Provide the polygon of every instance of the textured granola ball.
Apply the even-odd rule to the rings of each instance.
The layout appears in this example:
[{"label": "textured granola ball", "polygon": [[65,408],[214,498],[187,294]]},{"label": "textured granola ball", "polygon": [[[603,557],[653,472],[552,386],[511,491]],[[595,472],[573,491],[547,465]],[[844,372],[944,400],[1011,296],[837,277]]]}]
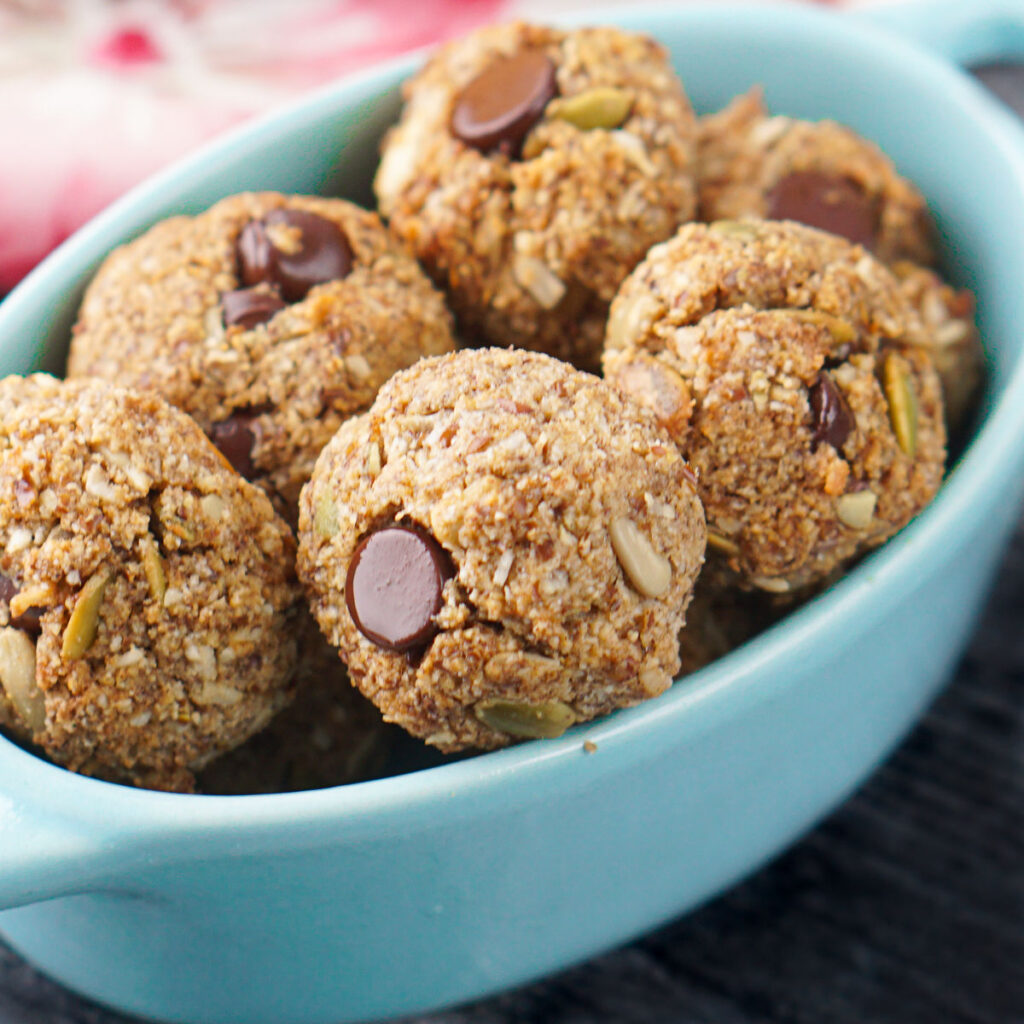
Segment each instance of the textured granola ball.
[{"label": "textured granola ball", "polygon": [[293,626],[300,595],[293,576],[294,542],[264,495],[229,467],[192,420],[157,397],[97,382],[61,382],[41,375],[0,381],[0,723],[63,766],[116,781],[164,789],[190,790],[195,771],[263,726],[289,700],[296,653]]},{"label": "textured granola ball", "polygon": [[448,295],[466,338],[545,351],[588,368],[597,367],[608,305],[622,279],[652,244],[666,238],[695,212],[696,118],[661,46],[647,37],[604,27],[565,31],[516,23],[489,27],[442,48],[404,87],[405,107],[400,123],[386,136],[375,186],[381,210]]},{"label": "textured granola ball", "polygon": [[920,315],[924,328],[923,345],[930,354],[941,379],[947,430],[952,435],[959,433],[968,423],[983,382],[985,370],[983,348],[974,317],[975,299],[968,289],[957,289],[949,284],[934,270],[900,260],[892,268],[899,280],[903,294]]},{"label": "textured granola ball", "polygon": [[195,418],[240,473],[265,489],[285,517],[294,519],[298,494],[320,450],[345,418],[368,408],[379,386],[396,371],[424,356],[452,350],[451,319],[442,299],[415,262],[393,239],[375,215],[343,200],[261,193],[228,197],[198,216],[169,218],[109,256],[87,290],[73,334],[68,368],[70,377],[98,376],[120,384],[154,391]]},{"label": "textured granola ball", "polygon": [[744,585],[779,593],[813,584],[895,533],[928,503],[941,482],[946,452],[939,379],[921,340],[922,327],[890,271],[857,245],[797,223],[750,220],[684,226],[673,239],[654,248],[623,286],[611,309],[604,362],[607,380],[655,411],[695,470],[708,521],[708,544],[716,559],[711,570]]},{"label": "textured granola ball", "polygon": [[501,746],[517,739],[558,735],[570,725],[664,692],[679,664],[676,640],[704,551],[704,519],[688,468],[669,439],[648,414],[595,378],[541,354],[510,350],[472,350],[420,363],[386,384],[369,412],[345,424],[320,457],[300,502],[299,572],[322,630],[346,661],[353,681],[392,721],[444,751]]},{"label": "textured granola ball", "polygon": [[886,263],[905,258],[923,264],[934,263],[933,229],[924,198],[913,184],[898,174],[889,158],[873,144],[847,127],[830,120],[815,122],[768,114],[759,88],[739,97],[721,111],[699,119],[699,201],[701,221],[755,217],[798,221],[842,236],[867,248]]}]

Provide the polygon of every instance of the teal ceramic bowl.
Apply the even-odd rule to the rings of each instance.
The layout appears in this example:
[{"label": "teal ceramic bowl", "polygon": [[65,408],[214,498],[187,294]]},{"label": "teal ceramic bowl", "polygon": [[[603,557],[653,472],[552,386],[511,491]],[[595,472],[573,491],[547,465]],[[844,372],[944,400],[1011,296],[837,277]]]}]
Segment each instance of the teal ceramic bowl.
[{"label": "teal ceramic bowl", "polygon": [[[953,65],[1024,51],[1022,7],[978,2],[882,8],[856,18],[803,7],[686,6],[599,13],[601,19],[654,34],[668,46],[698,110],[713,110],[755,82],[763,83],[772,108],[797,116],[838,118],[878,141],[927,194],[940,223],[947,265],[977,293],[991,376],[976,435],[927,513],[825,595],[722,661],[677,683],[664,697],[563,736],[395,778],[315,792],[262,797],[189,797],[131,790],[66,773],[0,740],[0,907],[0,931],[38,968],[83,994],[137,1015],[206,1024],[310,1024],[412,1013],[519,984],[630,939],[721,891],[793,841],[858,785],[910,726],[953,670],[1017,514],[1024,468],[1024,286],[1024,138],[1015,121]],[[397,111],[397,85],[417,63],[409,60],[350,79],[221,141],[132,193],[68,242],[0,306],[0,365],[7,373],[60,362],[71,316],[84,282],[107,251],[165,214],[199,210],[231,191],[262,188],[339,193],[366,201],[378,138]]]}]

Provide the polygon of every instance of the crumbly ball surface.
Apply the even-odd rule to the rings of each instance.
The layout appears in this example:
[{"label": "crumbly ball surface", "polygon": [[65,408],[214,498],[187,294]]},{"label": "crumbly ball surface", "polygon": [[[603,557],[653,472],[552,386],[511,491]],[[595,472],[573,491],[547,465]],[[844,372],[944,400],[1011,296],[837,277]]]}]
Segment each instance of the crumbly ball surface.
[{"label": "crumbly ball surface", "polygon": [[901,291],[919,314],[924,328],[922,344],[932,358],[941,379],[947,430],[950,435],[957,434],[966,427],[976,403],[985,375],[984,351],[974,317],[975,301],[970,290],[954,288],[934,270],[905,261],[899,261],[892,268],[900,281]]},{"label": "crumbly ball surface", "polygon": [[[239,421],[246,438],[247,475],[270,495],[279,511],[294,520],[296,499],[321,448],[346,418],[369,407],[379,386],[392,374],[423,356],[452,350],[451,318],[441,297],[412,258],[385,229],[376,215],[340,199],[258,193],[230,196],[196,217],[172,217],[109,255],[86,292],[74,331],[68,366],[69,377],[98,376],[123,385],[152,390],[191,415],[208,434],[222,424]],[[338,225],[353,250],[348,276],[314,285],[303,298],[286,303],[267,320],[250,327],[240,323],[225,327],[224,295],[243,287],[236,247],[247,225],[279,210],[309,212]]]},{"label": "crumbly ball surface", "polygon": [[[872,221],[871,244],[860,238],[884,263],[905,258],[924,265],[934,263],[933,230],[924,198],[913,184],[898,174],[891,160],[875,145],[847,127],[830,120],[813,122],[769,114],[759,88],[738,97],[721,111],[699,119],[699,207],[701,221],[753,217],[785,219],[772,211],[773,193],[789,175],[813,175],[839,182],[843,195],[838,201],[863,203],[861,214]],[[817,222],[814,226],[835,230]],[[804,219],[789,213],[791,219]]]},{"label": "crumbly ball surface", "polygon": [[[704,553],[704,521],[688,467],[654,419],[599,380],[543,355],[510,350],[473,350],[422,362],[385,385],[370,412],[345,424],[323,453],[301,500],[299,570],[321,628],[346,661],[354,683],[394,722],[443,750],[496,747],[529,735],[553,735],[570,725],[664,692],[679,664],[676,639]],[[388,650],[367,637],[354,622],[345,591],[355,550],[362,540],[395,523],[415,526],[441,546],[453,569],[440,594],[432,634],[422,648],[410,653]]]},{"label": "crumbly ball surface", "polygon": [[939,379],[921,340],[923,328],[889,270],[859,247],[799,224],[751,220],[684,226],[673,240],[656,247],[625,283],[611,310],[604,363],[607,380],[654,410],[694,468],[707,515],[709,552],[728,578],[778,594],[819,582],[859,554],[887,539],[922,509],[938,488],[944,468],[945,440]]},{"label": "crumbly ball surface", "polygon": [[231,795],[286,792],[332,787],[373,778],[383,770],[399,730],[384,723],[379,711],[352,686],[336,651],[326,643],[312,617],[304,613],[299,629],[300,647],[295,683],[295,697],[264,729],[241,746],[214,760],[197,778],[198,788],[204,794]]},{"label": "crumbly ball surface", "polygon": [[[604,27],[564,31],[518,23],[488,27],[443,48],[404,87],[405,106],[400,123],[386,136],[375,186],[382,213],[409,243],[435,280],[445,288],[467,340],[541,350],[591,369],[598,365],[606,309],[620,282],[653,243],[665,239],[696,211],[696,119],[662,47],[647,37]],[[461,90],[499,57],[540,49],[554,64],[558,93],[528,132],[517,158],[468,146],[453,134],[450,121]],[[623,100],[617,112],[598,108],[610,97]],[[610,128],[590,126],[604,115]]]},{"label": "crumbly ball surface", "polygon": [[41,375],[0,381],[0,723],[65,767],[116,781],[164,789],[191,790],[194,771],[254,733],[289,699],[296,652],[292,628],[300,595],[293,576],[294,541],[264,495],[231,470],[193,421],[157,397],[96,382],[62,382]]}]

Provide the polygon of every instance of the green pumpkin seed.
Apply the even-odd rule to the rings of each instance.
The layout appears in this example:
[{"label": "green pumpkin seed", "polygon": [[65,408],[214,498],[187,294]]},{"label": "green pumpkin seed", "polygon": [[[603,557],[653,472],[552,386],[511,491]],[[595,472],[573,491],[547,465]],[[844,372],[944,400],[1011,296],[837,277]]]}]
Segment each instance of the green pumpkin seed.
[{"label": "green pumpkin seed", "polygon": [[604,129],[609,130],[617,128],[628,118],[634,99],[629,91],[609,86],[597,86],[578,94],[562,99],[549,107],[552,117],[572,124],[582,130]]},{"label": "green pumpkin seed", "polygon": [[61,654],[65,661],[78,660],[86,654],[95,640],[99,624],[100,610],[105,590],[111,576],[110,570],[102,569],[92,575],[86,582],[79,593],[63,636]]},{"label": "green pumpkin seed", "polygon": [[551,700],[536,704],[494,698],[479,702],[474,709],[475,716],[483,723],[496,731],[522,739],[543,738],[555,738],[562,735],[577,719],[570,707],[558,700]]},{"label": "green pumpkin seed", "polygon": [[906,455],[913,458],[916,452],[918,428],[918,405],[911,381],[910,369],[906,361],[895,353],[890,353],[883,366],[882,384],[889,408],[890,419],[897,442]]}]

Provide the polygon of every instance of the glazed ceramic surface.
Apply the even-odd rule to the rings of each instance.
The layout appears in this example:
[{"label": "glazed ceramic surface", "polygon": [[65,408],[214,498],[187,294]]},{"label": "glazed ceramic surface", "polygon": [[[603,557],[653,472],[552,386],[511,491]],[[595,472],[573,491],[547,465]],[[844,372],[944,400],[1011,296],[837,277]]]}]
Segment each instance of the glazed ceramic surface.
[{"label": "glazed ceramic surface", "polygon": [[[1017,3],[921,3],[853,18],[800,7],[682,6],[600,13],[600,20],[651,33],[666,43],[697,109],[710,112],[758,81],[776,112],[811,118],[834,117],[877,141],[927,194],[940,225],[945,262],[959,283],[976,290],[991,376],[977,435],[929,511],[837,586],[750,644],[677,684],[661,699],[549,740],[385,780],[314,792],[264,797],[188,797],[130,790],[66,773],[0,740],[0,907],[0,931],[39,968],[86,995],[138,1015],[201,1024],[310,1024],[402,1014],[469,999],[560,968],[635,936],[713,896],[793,841],[862,781],[912,724],[946,678],[967,637],[1018,509],[1024,460],[1024,389],[1020,326],[1024,321],[1024,142],[1015,121],[950,62],[1019,54],[1024,48],[1024,17]],[[220,142],[137,190],[63,246],[0,306],[0,367],[8,373],[61,365],[70,321],[85,280],[110,248],[170,213],[198,211],[229,192],[261,188],[341,194],[367,203],[378,137],[398,112],[397,85],[419,61],[413,59],[346,81]]]}]

